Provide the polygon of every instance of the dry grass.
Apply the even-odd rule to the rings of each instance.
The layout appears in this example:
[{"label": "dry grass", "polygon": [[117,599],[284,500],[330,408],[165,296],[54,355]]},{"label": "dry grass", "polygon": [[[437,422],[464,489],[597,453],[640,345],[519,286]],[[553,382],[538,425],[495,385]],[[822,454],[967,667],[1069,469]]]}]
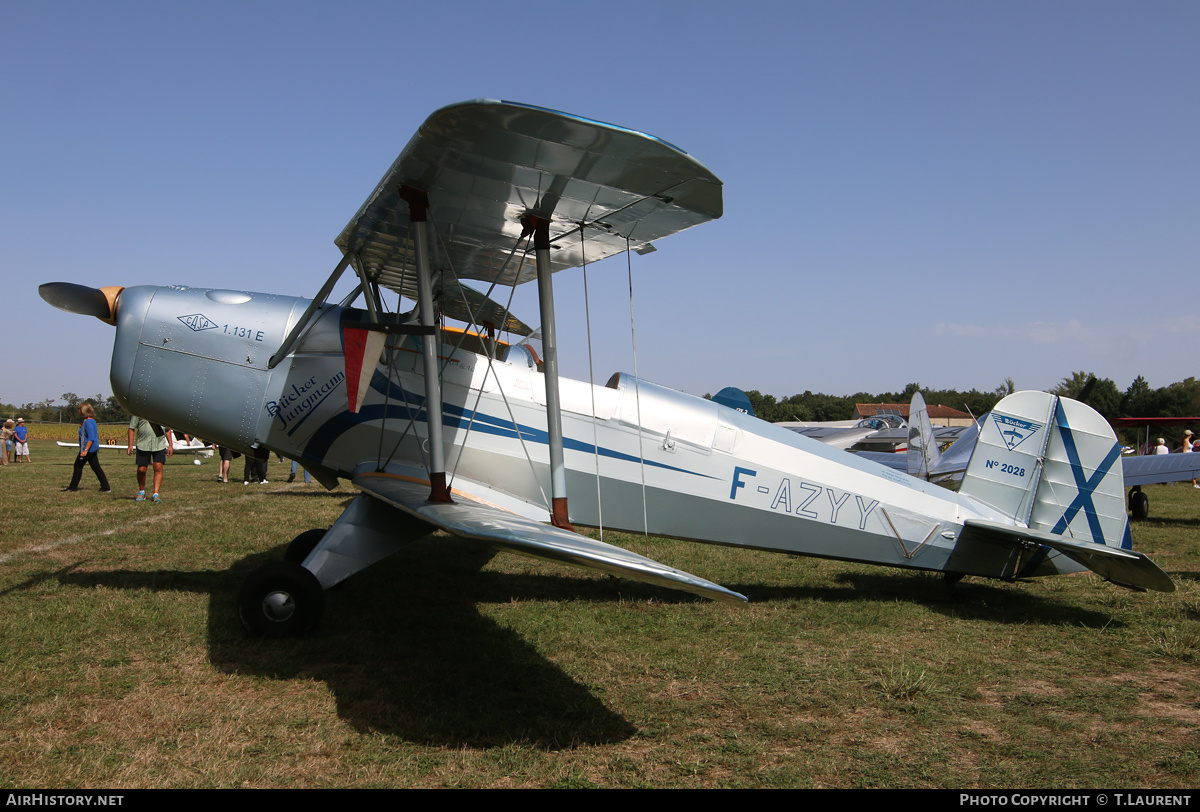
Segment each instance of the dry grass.
[{"label": "dry grass", "polygon": [[744,611],[703,603],[678,594],[489,551],[440,537],[416,545],[328,593],[325,621],[314,638],[277,643],[247,640],[235,618],[234,599],[242,577],[302,530],[331,523],[354,494],[283,482],[273,464],[270,486],[218,485],[212,461],[198,467],[179,457],[168,464],[164,506],[132,503],[132,462],[116,451],[103,458],[117,495],[59,493],[70,474],[71,451],[35,441],[33,465],[0,469],[8,499],[0,546],[0,784],[7,787],[858,787],[1194,787],[1200,780],[1200,680],[1197,676],[1200,490],[1152,487],[1152,520],[1134,529],[1135,544],[1158,560],[1181,585],[1174,595],[1132,594],[1087,575],[1013,584],[967,580],[949,597],[937,578],[898,571],[607,534],[605,538],[734,587],[753,599]]}]

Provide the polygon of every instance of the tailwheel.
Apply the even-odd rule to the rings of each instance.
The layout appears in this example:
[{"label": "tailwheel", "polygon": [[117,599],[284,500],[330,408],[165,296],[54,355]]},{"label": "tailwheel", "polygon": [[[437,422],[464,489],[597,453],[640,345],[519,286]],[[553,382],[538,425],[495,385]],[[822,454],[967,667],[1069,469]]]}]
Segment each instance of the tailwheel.
[{"label": "tailwheel", "polygon": [[1129,498],[1129,507],[1133,520],[1145,520],[1149,514],[1149,500],[1147,495],[1141,491],[1140,487],[1135,487],[1131,492]]},{"label": "tailwheel", "polygon": [[319,622],[323,608],[323,593],[320,583],[311,572],[294,562],[283,561],[266,564],[250,574],[244,582],[238,597],[239,617],[248,634],[261,637],[279,638],[303,635],[312,632]]},{"label": "tailwheel", "polygon": [[301,533],[290,542],[283,556],[283,561],[302,564],[326,533],[326,529],[311,529]]}]

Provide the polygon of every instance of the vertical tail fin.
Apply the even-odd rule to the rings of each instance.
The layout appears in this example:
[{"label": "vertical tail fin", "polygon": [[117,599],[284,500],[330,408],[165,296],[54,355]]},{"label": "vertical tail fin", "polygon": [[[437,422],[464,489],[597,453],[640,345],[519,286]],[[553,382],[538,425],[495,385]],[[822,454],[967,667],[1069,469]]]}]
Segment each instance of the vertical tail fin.
[{"label": "vertical tail fin", "polygon": [[1013,394],[1000,401],[985,422],[959,491],[1001,510],[1024,526],[1073,540],[1129,548],[1120,448],[1112,428],[1097,412],[1082,403],[1041,392],[1029,391]]},{"label": "vertical tail fin", "polygon": [[910,404],[907,458],[907,471],[909,475],[922,479],[927,479],[939,460],[940,454],[927,408],[920,391],[914,393]]}]

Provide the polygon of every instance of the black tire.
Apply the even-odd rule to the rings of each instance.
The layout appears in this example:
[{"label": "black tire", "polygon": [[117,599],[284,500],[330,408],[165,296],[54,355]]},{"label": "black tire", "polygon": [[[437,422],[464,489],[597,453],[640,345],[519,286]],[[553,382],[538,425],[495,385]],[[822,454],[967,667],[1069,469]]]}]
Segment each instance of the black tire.
[{"label": "black tire", "polygon": [[1149,512],[1149,500],[1147,495],[1143,492],[1139,490],[1134,490],[1130,495],[1129,501],[1131,514],[1134,520],[1144,520],[1148,518]]},{"label": "black tire", "polygon": [[318,580],[311,572],[292,562],[274,562],[263,566],[251,573],[243,583],[238,599],[239,616],[247,633],[254,636],[270,638],[292,637],[311,633],[319,622],[323,608],[323,592]]},{"label": "black tire", "polygon": [[287,547],[283,557],[284,561],[298,564],[302,564],[326,533],[326,529],[312,529],[303,532],[294,538]]}]

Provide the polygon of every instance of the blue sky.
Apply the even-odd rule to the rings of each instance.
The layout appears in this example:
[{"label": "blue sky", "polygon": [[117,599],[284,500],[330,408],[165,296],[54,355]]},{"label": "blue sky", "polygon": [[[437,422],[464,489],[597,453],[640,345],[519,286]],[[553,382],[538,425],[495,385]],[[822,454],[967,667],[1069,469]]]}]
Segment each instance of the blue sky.
[{"label": "blue sky", "polygon": [[[1156,388],[1197,374],[1200,233],[1200,5],[1188,2],[943,2],[633,3],[331,2],[76,2],[0,3],[0,245],[8,307],[0,323],[0,344],[10,362],[0,378],[0,402],[107,393],[112,328],[50,309],[35,294],[38,283],[179,284],[313,295],[339,258],[333,240],[426,115],[444,104],[483,96],[537,104],[653,133],[689,151],[726,182],[723,219],[660,242],[657,254],[633,258],[638,373],[651,380],[701,395],[731,384],[784,396],[808,390],[839,394],[896,390],[913,380],[933,388],[994,388],[1011,376],[1019,388],[1048,388],[1075,370],[1090,370],[1125,387],[1140,373]],[[625,258],[620,256],[588,270],[595,378],[633,369]],[[563,374],[589,377],[580,273],[556,275]],[[520,290],[518,316],[536,323],[535,290]]]}]

